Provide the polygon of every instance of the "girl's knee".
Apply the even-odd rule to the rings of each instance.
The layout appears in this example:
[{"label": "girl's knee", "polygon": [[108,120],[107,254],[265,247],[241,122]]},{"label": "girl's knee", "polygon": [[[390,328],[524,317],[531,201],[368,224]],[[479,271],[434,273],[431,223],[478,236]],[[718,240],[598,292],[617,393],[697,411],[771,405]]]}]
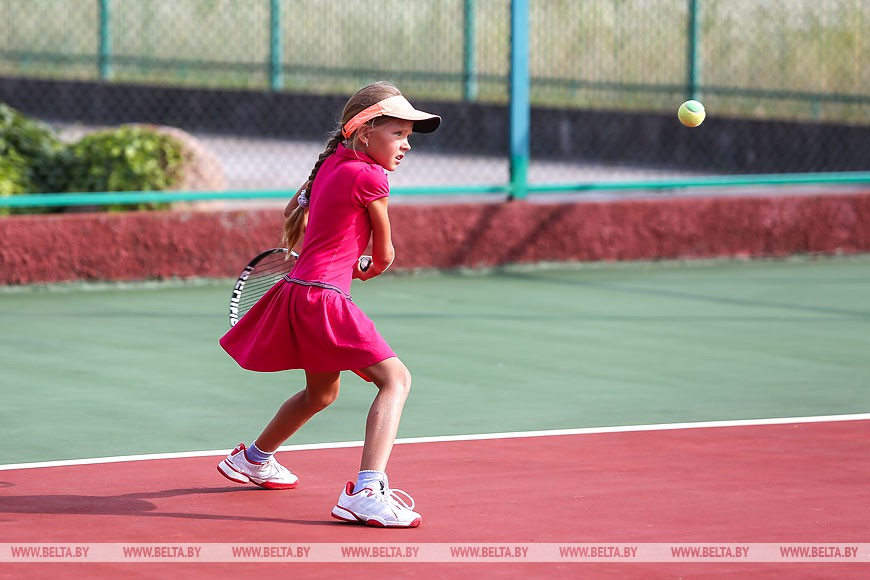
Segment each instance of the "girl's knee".
[{"label": "girl's knee", "polygon": [[338,389],[330,389],[328,390],[306,391],[306,402],[308,407],[315,412],[321,411],[333,403],[337,398],[339,393]]},{"label": "girl's knee", "polygon": [[394,391],[407,397],[410,391],[412,380],[411,373],[403,363],[396,358],[392,358],[377,364],[367,369],[363,369],[375,385],[380,390],[385,390]]},{"label": "girl's knee", "polygon": [[390,376],[387,382],[383,385],[396,390],[405,398],[409,395],[411,387],[412,379],[411,375],[408,369],[403,364],[402,368]]},{"label": "girl's knee", "polygon": [[410,371],[405,367],[402,380],[406,394],[410,392],[412,381],[412,377]]}]

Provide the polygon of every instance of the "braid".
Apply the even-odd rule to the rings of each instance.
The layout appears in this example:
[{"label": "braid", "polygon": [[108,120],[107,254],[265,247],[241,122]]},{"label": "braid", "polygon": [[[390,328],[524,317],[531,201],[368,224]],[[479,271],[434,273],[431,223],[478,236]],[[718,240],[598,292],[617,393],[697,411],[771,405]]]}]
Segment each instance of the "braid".
[{"label": "braid", "polygon": [[[303,237],[307,220],[307,208],[299,205],[298,205],[285,220],[283,227],[283,243],[287,248],[291,250],[300,242]],[[312,196],[313,182],[321,166],[326,159],[336,151],[343,138],[340,127],[332,133],[324,151],[321,153],[308,178],[306,194],[310,201]]]},{"label": "braid", "polygon": [[331,155],[336,152],[338,145],[342,142],[343,138],[340,127],[332,133],[324,151],[320,155],[313,168],[308,178],[309,185],[307,194],[310,200],[313,186],[314,180],[323,162]]}]

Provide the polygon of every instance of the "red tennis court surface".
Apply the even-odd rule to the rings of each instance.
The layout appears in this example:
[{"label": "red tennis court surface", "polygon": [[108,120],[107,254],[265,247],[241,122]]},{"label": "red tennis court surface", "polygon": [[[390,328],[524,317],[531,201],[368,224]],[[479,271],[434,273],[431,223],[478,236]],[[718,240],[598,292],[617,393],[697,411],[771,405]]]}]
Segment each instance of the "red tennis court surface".
[{"label": "red tennis court surface", "polygon": [[420,546],[451,543],[503,547],[537,544],[705,544],[803,543],[855,545],[870,542],[870,456],[870,420],[842,421],[606,433],[406,444],[396,446],[391,463],[391,484],[412,493],[424,518],[422,527],[410,530],[388,530],[341,524],[328,516],[342,486],[356,471],[360,448],[319,449],[278,453],[281,460],[302,477],[298,490],[272,491],[229,483],[215,469],[219,456],[7,470],[0,473],[0,543],[7,544],[0,573],[4,577],[82,576],[95,577],[197,577],[268,574],[302,577],[343,577],[358,572],[403,577],[685,577],[868,577],[870,558],[864,553],[851,562],[830,562],[821,556],[806,562],[770,563],[729,561],[661,562],[474,562],[301,562],[153,562],[12,562],[8,544],[40,543],[58,545],[120,543],[173,545],[238,544],[316,545],[321,543]]}]

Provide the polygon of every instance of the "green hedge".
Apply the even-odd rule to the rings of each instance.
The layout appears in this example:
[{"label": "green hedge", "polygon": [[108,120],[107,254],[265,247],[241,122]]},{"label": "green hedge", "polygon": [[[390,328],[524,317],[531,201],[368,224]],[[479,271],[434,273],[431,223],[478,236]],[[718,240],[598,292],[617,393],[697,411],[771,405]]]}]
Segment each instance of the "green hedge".
[{"label": "green hedge", "polygon": [[0,195],[6,196],[19,194],[48,192],[53,184],[45,178],[52,174],[49,169],[63,146],[48,126],[38,121],[28,118],[5,104],[0,103]]},{"label": "green hedge", "polygon": [[[72,144],[64,144],[46,124],[30,118],[0,102],[0,196],[51,193],[170,190],[182,180],[185,159],[183,147],[177,140],[147,127],[131,125],[95,132]],[[162,207],[166,204],[149,204],[137,207]],[[12,213],[33,213],[33,210],[16,210]],[[130,208],[121,206],[109,206],[110,210]]]}]

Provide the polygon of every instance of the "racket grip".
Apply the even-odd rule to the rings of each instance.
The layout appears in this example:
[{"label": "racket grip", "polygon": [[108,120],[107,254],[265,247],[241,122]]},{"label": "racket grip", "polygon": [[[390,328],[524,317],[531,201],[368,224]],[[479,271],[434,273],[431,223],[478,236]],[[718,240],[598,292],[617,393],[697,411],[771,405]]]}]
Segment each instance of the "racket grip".
[{"label": "racket grip", "polygon": [[361,271],[365,271],[371,266],[372,262],[372,257],[367,255],[362,255],[359,260],[359,266]]}]

